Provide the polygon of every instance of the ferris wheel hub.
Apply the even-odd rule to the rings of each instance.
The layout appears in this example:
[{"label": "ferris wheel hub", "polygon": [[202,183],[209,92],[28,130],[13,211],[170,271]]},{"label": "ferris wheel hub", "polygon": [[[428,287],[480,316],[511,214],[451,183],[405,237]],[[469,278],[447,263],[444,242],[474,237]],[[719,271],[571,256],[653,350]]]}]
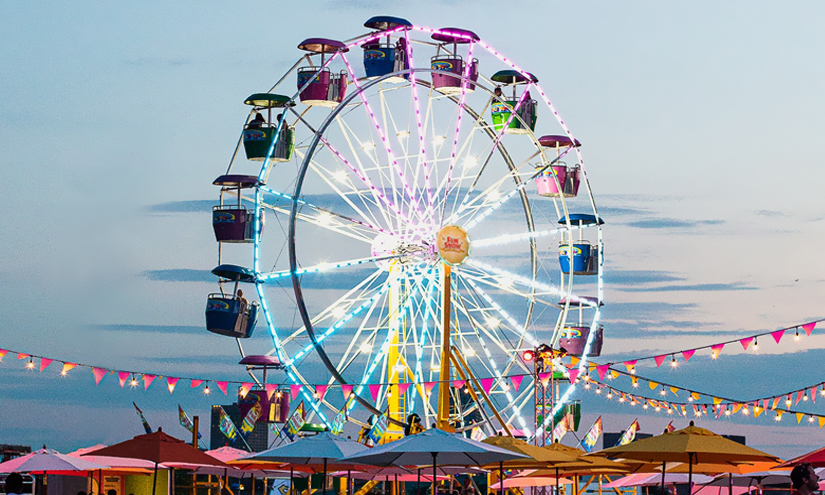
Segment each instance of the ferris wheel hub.
[{"label": "ferris wheel hub", "polygon": [[450,265],[460,265],[469,257],[471,248],[469,236],[465,230],[455,225],[449,225],[442,228],[439,232],[436,238],[436,243],[438,254],[444,262]]}]

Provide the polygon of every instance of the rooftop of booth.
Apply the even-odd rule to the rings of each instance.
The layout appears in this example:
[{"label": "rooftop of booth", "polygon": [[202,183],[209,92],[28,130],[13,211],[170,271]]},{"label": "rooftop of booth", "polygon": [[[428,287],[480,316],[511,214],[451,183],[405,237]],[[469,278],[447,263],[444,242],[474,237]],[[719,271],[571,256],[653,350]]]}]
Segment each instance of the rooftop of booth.
[{"label": "rooftop of booth", "polygon": [[289,106],[293,106],[296,104],[288,97],[283,95],[267,93],[256,93],[251,95],[244,100],[244,104],[256,107],[267,108],[281,108]]},{"label": "rooftop of booth", "polygon": [[225,187],[231,187],[250,188],[254,187],[258,184],[258,180],[257,176],[240,175],[236,174],[231,174],[229,175],[222,175],[213,181],[213,185]]},{"label": "rooftop of booth", "polygon": [[405,26],[410,27],[413,25],[407,20],[402,18],[390,16],[374,16],[367,20],[364,24],[365,27],[382,31],[393,29],[400,26]]},{"label": "rooftop of booth", "polygon": [[278,367],[282,365],[281,361],[277,357],[273,356],[265,355],[250,355],[245,357],[238,363],[242,365],[257,366],[269,366]]},{"label": "rooftop of booth", "polygon": [[449,28],[442,28],[432,34],[432,39],[443,43],[455,43],[462,44],[481,41],[478,35],[471,31],[459,28],[447,27]]},{"label": "rooftop of booth", "polygon": [[312,432],[319,433],[323,432],[327,430],[326,426],[324,424],[314,423],[305,423],[300,429],[299,431],[304,432]]},{"label": "rooftop of booth", "polygon": [[[569,214],[570,223],[578,225],[593,225],[597,224],[595,215],[587,214]],[[567,217],[563,217],[558,220],[558,224],[567,224]],[[598,219],[598,224],[601,225],[605,223],[603,218],[600,215]]]},{"label": "rooftop of booth", "polygon": [[526,73],[529,78],[525,77],[522,73],[514,70],[503,70],[495,73],[491,78],[493,81],[508,85],[519,84],[523,84],[528,82],[537,83],[538,79],[531,73]]},{"label": "rooftop of booth", "polygon": [[211,273],[219,277],[233,281],[247,282],[254,283],[256,279],[255,273],[251,270],[247,268],[235,265],[227,264],[221,264],[213,269]]},{"label": "rooftop of booth", "polygon": [[314,53],[334,53],[340,51],[346,52],[349,50],[343,42],[324,38],[309,38],[299,43],[298,48],[302,50]]},{"label": "rooftop of booth", "polygon": [[575,147],[579,147],[582,145],[576,138],[573,142],[568,136],[562,135],[547,135],[539,138],[539,142],[541,146],[554,148],[559,147],[565,147],[570,146],[574,143]]}]

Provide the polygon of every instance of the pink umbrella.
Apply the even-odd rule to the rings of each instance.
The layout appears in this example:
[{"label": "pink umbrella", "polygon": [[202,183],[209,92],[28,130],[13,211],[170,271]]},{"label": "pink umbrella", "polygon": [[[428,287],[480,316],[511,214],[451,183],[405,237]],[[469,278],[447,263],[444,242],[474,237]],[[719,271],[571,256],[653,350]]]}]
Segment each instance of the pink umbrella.
[{"label": "pink umbrella", "polygon": [[7,461],[0,464],[0,472],[23,472],[37,474],[71,474],[109,468],[109,466],[96,463],[61,454],[55,450],[44,448],[18,458]]},{"label": "pink umbrella", "polygon": [[224,446],[217,449],[210,450],[205,452],[207,454],[223,462],[231,461],[243,458],[249,456],[251,453],[247,451],[227,446]]},{"label": "pink umbrella", "polygon": [[69,456],[77,458],[83,456],[83,460],[86,460],[108,466],[112,469],[125,471],[134,470],[141,472],[145,472],[154,468],[154,464],[150,461],[132,458],[124,458],[104,456],[97,456],[92,453],[108,446],[102,444],[98,444],[94,446],[82,448],[67,454]]},{"label": "pink umbrella", "polygon": [[[529,477],[515,476],[504,480],[503,484],[505,488],[542,487],[556,486],[557,482],[556,477]],[[572,480],[560,477],[558,480],[558,484],[573,484]],[[496,490],[500,490],[501,483],[496,483],[489,488]]]}]

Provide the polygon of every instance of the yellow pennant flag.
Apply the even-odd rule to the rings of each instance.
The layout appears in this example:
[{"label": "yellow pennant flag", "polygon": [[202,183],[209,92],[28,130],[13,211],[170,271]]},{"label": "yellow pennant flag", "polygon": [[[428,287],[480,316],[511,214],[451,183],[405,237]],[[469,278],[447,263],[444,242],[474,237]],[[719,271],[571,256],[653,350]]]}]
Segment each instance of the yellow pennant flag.
[{"label": "yellow pennant flag", "polygon": [[670,390],[673,394],[678,396],[678,393],[680,389],[676,387],[671,386],[670,389]]},{"label": "yellow pennant flag", "polygon": [[571,356],[571,361],[570,361],[572,366],[576,366],[581,360],[580,358],[573,356]]},{"label": "yellow pennant flag", "polygon": [[777,411],[776,417],[778,422],[782,420],[783,412],[784,411]]},{"label": "yellow pennant flag", "polygon": [[655,390],[659,385],[659,384],[655,382],[649,381],[648,383],[651,390]]},{"label": "yellow pennant flag", "polygon": [[772,403],[771,408],[773,410],[775,410],[780,400],[780,397],[775,397]]},{"label": "yellow pennant flag", "polygon": [[619,372],[615,370],[611,370],[610,373],[610,374],[614,380],[615,379],[619,377]]},{"label": "yellow pennant flag", "polygon": [[742,408],[743,404],[739,403],[733,405],[733,414],[735,414]]},{"label": "yellow pennant flag", "polygon": [[597,367],[598,366],[596,363],[590,362],[588,365],[588,371],[592,373]]},{"label": "yellow pennant flag", "polygon": [[802,418],[804,417],[804,413],[796,413],[797,422],[800,423],[801,423]]},{"label": "yellow pennant flag", "polygon": [[638,377],[634,377],[636,376],[632,377],[631,378],[633,387],[638,386]]},{"label": "yellow pennant flag", "polygon": [[759,416],[764,410],[762,407],[756,406],[754,408],[754,417],[756,418],[760,417]]},{"label": "yellow pennant flag", "polygon": [[719,405],[722,401],[722,399],[721,398],[713,397],[713,404],[715,405]]},{"label": "yellow pennant flag", "polygon": [[700,394],[695,392],[691,392],[691,397],[695,400],[700,400],[701,396]]},{"label": "yellow pennant flag", "polygon": [[818,419],[819,426],[821,429],[824,425],[825,427],[825,417],[820,416]]}]

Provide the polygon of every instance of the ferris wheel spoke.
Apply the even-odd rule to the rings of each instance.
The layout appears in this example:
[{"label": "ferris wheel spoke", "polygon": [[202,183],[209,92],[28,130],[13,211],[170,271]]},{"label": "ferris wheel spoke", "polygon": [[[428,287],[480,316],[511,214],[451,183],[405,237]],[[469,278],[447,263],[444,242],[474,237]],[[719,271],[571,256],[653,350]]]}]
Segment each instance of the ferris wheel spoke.
[{"label": "ferris wheel spoke", "polygon": [[[337,261],[338,262],[325,262],[300,268],[294,272],[296,275],[304,275],[314,273],[327,272],[368,263],[398,259],[409,256],[409,254],[399,254],[397,255],[388,255]],[[293,273],[290,269],[281,271],[267,272],[259,274],[259,279],[265,282],[279,278],[290,277]]]},{"label": "ferris wheel spoke", "polygon": [[[473,276],[473,270],[469,269],[471,267],[476,270],[476,279],[501,290],[510,290],[514,284],[518,284],[524,287],[531,289],[531,293],[523,293],[519,294],[527,299],[542,295],[562,296],[567,294],[559,288],[491,265],[475,259],[469,259],[466,264],[465,270],[462,270],[462,274]],[[518,294],[515,290],[513,293]]]}]

